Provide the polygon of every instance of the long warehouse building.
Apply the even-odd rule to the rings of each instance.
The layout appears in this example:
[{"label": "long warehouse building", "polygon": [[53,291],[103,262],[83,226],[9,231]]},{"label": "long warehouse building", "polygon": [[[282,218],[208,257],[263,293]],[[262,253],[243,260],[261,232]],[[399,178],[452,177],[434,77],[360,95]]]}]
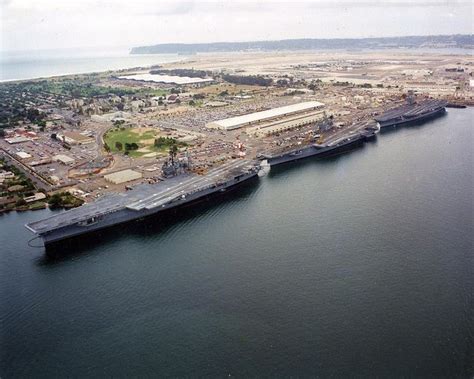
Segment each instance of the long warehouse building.
[{"label": "long warehouse building", "polygon": [[315,101],[305,102],[281,107],[240,116],[214,121],[205,125],[209,128],[216,128],[226,130],[231,130],[246,127],[251,128],[250,132],[257,134],[271,134],[271,133],[289,129],[319,120],[324,114],[323,108],[325,104]]}]

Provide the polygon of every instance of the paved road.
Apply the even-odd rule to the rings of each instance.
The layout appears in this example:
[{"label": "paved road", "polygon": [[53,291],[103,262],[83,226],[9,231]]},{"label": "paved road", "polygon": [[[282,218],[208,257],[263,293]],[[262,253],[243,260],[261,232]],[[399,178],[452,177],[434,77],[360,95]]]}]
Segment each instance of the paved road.
[{"label": "paved road", "polygon": [[42,188],[48,191],[55,189],[55,187],[21,162],[14,157],[3,149],[0,149],[0,153],[4,158],[7,164],[13,165],[22,171],[34,184],[38,188]]}]

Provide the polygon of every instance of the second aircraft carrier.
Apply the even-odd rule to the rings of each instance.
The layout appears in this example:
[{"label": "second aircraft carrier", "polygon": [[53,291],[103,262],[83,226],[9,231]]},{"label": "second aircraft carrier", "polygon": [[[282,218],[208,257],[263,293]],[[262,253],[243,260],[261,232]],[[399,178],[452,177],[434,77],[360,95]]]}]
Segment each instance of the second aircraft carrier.
[{"label": "second aircraft carrier", "polygon": [[363,144],[363,143],[376,137],[376,130],[373,129],[369,130],[366,129],[355,133],[351,135],[341,137],[331,142],[323,144],[314,143],[279,153],[268,153],[260,154],[259,158],[267,161],[270,166],[274,166],[285,163],[315,156],[320,157],[326,157],[341,154]]}]

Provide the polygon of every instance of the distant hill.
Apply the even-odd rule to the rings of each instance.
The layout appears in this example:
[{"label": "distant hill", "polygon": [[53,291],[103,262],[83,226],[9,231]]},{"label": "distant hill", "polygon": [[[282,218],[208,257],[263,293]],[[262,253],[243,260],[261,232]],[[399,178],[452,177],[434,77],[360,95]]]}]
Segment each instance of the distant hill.
[{"label": "distant hill", "polygon": [[348,39],[294,39],[271,41],[233,42],[200,43],[192,44],[172,43],[149,46],[135,47],[131,49],[131,54],[188,54],[210,52],[258,51],[299,50],[342,49],[373,49],[396,48],[470,48],[474,47],[473,35],[440,35],[436,36],[415,36],[372,38]]}]

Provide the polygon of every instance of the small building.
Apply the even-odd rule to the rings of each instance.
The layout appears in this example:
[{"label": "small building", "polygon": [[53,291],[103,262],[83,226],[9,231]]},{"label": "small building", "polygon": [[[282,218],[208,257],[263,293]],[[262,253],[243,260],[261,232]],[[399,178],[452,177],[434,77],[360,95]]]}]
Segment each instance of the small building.
[{"label": "small building", "polygon": [[26,197],[24,198],[25,202],[29,203],[37,201],[46,199],[46,195],[44,193],[40,192],[38,192],[31,196]]},{"label": "small building", "polygon": [[42,127],[38,125],[33,124],[32,126],[31,124],[31,129],[36,132],[36,133],[41,131],[42,129]]},{"label": "small building", "polygon": [[21,159],[28,159],[32,157],[31,154],[21,151],[19,152],[17,152],[16,155]]},{"label": "small building", "polygon": [[122,111],[115,111],[117,112],[113,112],[100,115],[92,115],[91,118],[93,121],[100,122],[107,122],[124,121],[128,120],[131,116],[132,115],[128,112]]},{"label": "small building", "polygon": [[232,97],[233,99],[240,100],[247,100],[252,98],[253,97],[252,95],[244,94],[239,94],[241,95],[236,95]]},{"label": "small building", "polygon": [[70,165],[74,163],[75,161],[74,159],[66,155],[60,154],[59,154],[52,157],[53,161],[59,162],[65,165]]},{"label": "small building", "polygon": [[179,98],[182,100],[189,99],[193,98],[194,94],[195,93],[189,92],[183,92],[179,94]]},{"label": "small building", "polygon": [[178,137],[177,140],[178,142],[191,143],[197,139],[198,137],[196,135],[192,135],[190,134],[182,137]]},{"label": "small building", "polygon": [[59,177],[55,175],[51,175],[49,178],[52,182],[56,184],[59,183],[60,183],[60,179]]},{"label": "small building", "polygon": [[18,192],[22,191],[25,187],[22,185],[14,185],[9,187],[8,188],[8,192]]},{"label": "small building", "polygon": [[221,101],[210,101],[204,104],[207,107],[211,107],[213,108],[227,106],[228,104],[227,102]]},{"label": "small building", "polygon": [[136,180],[142,178],[142,173],[129,169],[117,172],[106,175],[104,175],[105,180],[113,184],[120,184]]},{"label": "small building", "polygon": [[30,141],[31,140],[27,138],[22,136],[16,136],[18,137],[5,138],[5,141],[10,144],[15,144],[22,143]]},{"label": "small building", "polygon": [[304,88],[287,88],[284,92],[285,95],[305,94],[313,94],[314,92],[314,91]]},{"label": "small building", "polygon": [[49,158],[45,158],[37,160],[30,162],[29,161],[29,166],[33,167],[43,165],[49,164],[53,161]]},{"label": "small building", "polygon": [[15,175],[13,172],[9,171],[0,171],[0,179],[12,179],[16,176]]},{"label": "small building", "polygon": [[71,145],[82,145],[92,143],[94,142],[94,138],[77,132],[71,131],[64,131],[66,132],[58,133],[57,137],[58,139]]}]

